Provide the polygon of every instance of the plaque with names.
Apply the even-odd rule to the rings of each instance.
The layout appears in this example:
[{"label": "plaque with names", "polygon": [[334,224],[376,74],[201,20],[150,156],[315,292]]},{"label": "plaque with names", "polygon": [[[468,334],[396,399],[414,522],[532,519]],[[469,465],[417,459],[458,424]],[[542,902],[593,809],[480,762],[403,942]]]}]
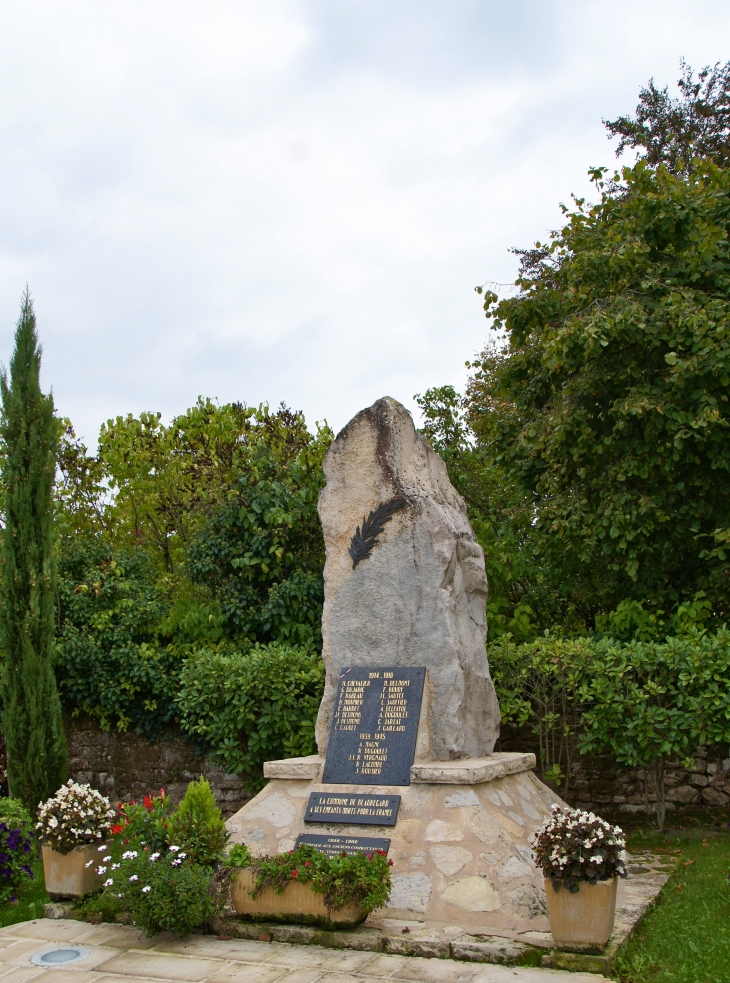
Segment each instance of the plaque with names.
[{"label": "plaque with names", "polygon": [[422,667],[391,667],[372,669],[358,667],[344,671],[339,681],[323,777],[323,782],[328,784],[379,785],[410,785],[410,770],[414,757],[426,669]]},{"label": "plaque with names", "polygon": [[311,792],[304,816],[304,822],[334,824],[395,826],[401,798],[399,795],[391,795],[368,793],[334,792]]},{"label": "plaque with names", "polygon": [[359,853],[372,854],[379,850],[387,854],[390,844],[390,839],[377,837],[362,837],[339,835],[299,834],[296,840],[295,849],[303,845],[310,845],[328,856],[340,856],[344,853],[350,855]]}]

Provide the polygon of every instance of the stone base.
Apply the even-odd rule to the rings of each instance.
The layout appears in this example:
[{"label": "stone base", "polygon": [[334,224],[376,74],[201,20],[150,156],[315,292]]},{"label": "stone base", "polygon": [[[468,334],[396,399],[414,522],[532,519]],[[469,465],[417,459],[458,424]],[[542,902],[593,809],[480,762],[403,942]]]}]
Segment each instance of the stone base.
[{"label": "stone base", "polygon": [[[388,919],[401,920],[407,929],[411,921],[459,927],[460,932],[482,935],[549,931],[542,875],[533,866],[529,837],[543,822],[553,803],[562,801],[530,771],[520,770],[535,763],[531,755],[503,755],[472,761],[419,763],[420,775],[410,786],[367,786],[367,792],[401,795],[401,806],[395,827],[303,823],[304,810],[311,792],[363,793],[363,786],[320,784],[320,761],[315,758],[267,763],[265,774],[277,776],[227,823],[232,843],[245,843],[256,857],[292,850],[299,832],[390,837],[389,857],[393,862],[393,888],[386,908],[372,914],[365,925]],[[483,779],[490,770],[495,777]]]},{"label": "stone base", "polygon": [[351,930],[330,931],[304,925],[247,922],[231,916],[231,911],[211,922],[210,929],[216,934],[236,938],[272,941],[297,945],[313,945],[331,948],[467,961],[475,963],[496,963],[515,966],[539,966],[610,975],[614,972],[618,955],[648,909],[656,900],[677,859],[647,853],[628,860],[629,879],[619,882],[614,933],[603,952],[598,955],[578,954],[557,949],[550,933],[537,931],[489,933],[487,929],[470,935],[461,925],[460,912],[448,923],[427,921],[422,915],[412,914],[406,918],[398,918],[387,908],[374,912],[363,925]]}]

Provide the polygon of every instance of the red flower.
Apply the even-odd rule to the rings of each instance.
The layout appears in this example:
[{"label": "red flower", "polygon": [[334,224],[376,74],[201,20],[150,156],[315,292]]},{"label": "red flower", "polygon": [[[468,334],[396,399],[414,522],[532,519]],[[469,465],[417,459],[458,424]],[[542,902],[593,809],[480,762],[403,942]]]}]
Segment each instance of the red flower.
[{"label": "red flower", "polygon": [[119,824],[115,824],[111,826],[111,833],[115,835],[121,833],[125,827]]},{"label": "red flower", "polygon": [[341,854],[341,855],[343,858],[347,857],[347,853],[343,851]]},{"label": "red flower", "polygon": [[161,788],[159,793],[159,797],[161,798],[164,797],[165,793],[164,789],[162,788]]},{"label": "red flower", "polygon": [[298,876],[298,870],[296,869],[294,869],[291,874],[292,878],[296,879]]},{"label": "red flower", "polygon": [[148,811],[152,811],[153,808],[152,801],[148,795],[147,794],[144,798],[144,806]]},{"label": "red flower", "polygon": [[387,855],[386,851],[384,851],[381,849],[376,849],[375,853],[379,854],[377,855],[385,856]]},{"label": "red flower", "polygon": [[371,853],[367,854],[367,859],[371,861],[373,860],[373,856],[375,856]]},{"label": "red flower", "polygon": [[310,867],[311,866],[311,862],[309,861],[305,861],[305,865],[306,867]]},{"label": "red flower", "polygon": [[389,866],[393,866],[393,862],[392,860],[388,860],[388,864]]}]

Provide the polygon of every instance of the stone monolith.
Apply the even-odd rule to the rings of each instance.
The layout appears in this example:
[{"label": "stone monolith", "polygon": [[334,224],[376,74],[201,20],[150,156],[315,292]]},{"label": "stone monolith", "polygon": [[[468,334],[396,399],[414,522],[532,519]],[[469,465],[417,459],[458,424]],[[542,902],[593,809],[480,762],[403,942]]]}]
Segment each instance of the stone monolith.
[{"label": "stone monolith", "polygon": [[[320,756],[326,755],[337,682],[343,670],[350,667],[426,666],[428,757],[435,761],[482,757],[491,753],[499,731],[500,712],[485,653],[487,584],[483,552],[468,521],[465,502],[450,483],[444,462],[415,428],[408,410],[392,398],[383,398],[356,415],[339,434],[325,456],[326,487],[320,492],[319,509],[326,547],[325,596],[322,626],[326,684],[317,724],[317,739]],[[363,544],[364,524],[371,512],[390,503],[393,512],[377,537]],[[359,529],[361,543],[352,541]]]}]

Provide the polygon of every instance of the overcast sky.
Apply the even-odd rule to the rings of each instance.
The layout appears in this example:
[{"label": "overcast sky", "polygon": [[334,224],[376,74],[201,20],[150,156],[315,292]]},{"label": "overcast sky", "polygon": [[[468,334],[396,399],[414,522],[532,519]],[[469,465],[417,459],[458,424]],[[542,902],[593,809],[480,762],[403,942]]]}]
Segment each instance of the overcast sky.
[{"label": "overcast sky", "polygon": [[482,347],[488,332],[475,283],[514,281],[517,264],[508,247],[530,244],[560,223],[559,202],[588,192],[587,168],[615,161],[601,121],[635,110],[639,88],[651,78],[674,87],[682,55],[696,68],[730,58],[730,7],[716,1],[550,0],[323,0],[84,2],[23,0],[0,9],[0,360],[8,361],[22,290],[31,287],[44,350],[43,385],[54,392],[57,408],[93,446],[101,423],[110,416],[159,409],[167,420],[205,394],[223,401],[285,403],[339,430],[356,411],[387,394],[413,408],[412,396],[434,385],[465,383],[464,362]]}]

